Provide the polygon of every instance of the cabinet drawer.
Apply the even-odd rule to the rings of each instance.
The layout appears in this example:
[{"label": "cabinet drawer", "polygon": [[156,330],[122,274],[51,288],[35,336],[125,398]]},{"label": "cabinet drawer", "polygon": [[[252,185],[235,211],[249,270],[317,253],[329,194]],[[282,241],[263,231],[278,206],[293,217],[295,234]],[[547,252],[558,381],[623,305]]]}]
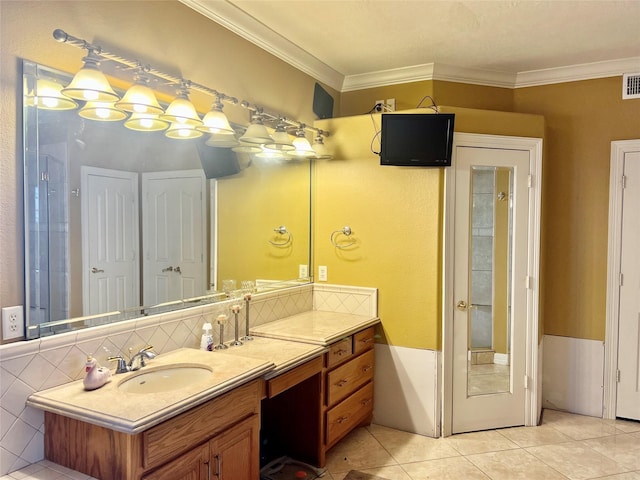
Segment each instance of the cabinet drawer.
[{"label": "cabinet drawer", "polygon": [[372,413],[373,409],[373,383],[370,382],[352,395],[327,412],[326,435],[326,444],[329,446],[341,438],[354,427]]},{"label": "cabinet drawer", "polygon": [[144,469],[152,468],[165,462],[218,433],[223,430],[260,410],[261,382],[257,380],[237,388],[204,404],[166,421],[142,433],[143,439],[143,447]]},{"label": "cabinet drawer", "polygon": [[330,406],[345,398],[359,387],[373,378],[374,362],[374,350],[370,350],[355,358],[327,374],[327,405]]},{"label": "cabinet drawer", "polygon": [[353,352],[352,343],[352,336],[344,339],[331,345],[329,351],[326,355],[326,367],[330,368],[344,362],[351,357]]},{"label": "cabinet drawer", "polygon": [[374,327],[371,327],[355,334],[353,342],[353,348],[354,354],[358,354],[373,347],[374,341]]}]

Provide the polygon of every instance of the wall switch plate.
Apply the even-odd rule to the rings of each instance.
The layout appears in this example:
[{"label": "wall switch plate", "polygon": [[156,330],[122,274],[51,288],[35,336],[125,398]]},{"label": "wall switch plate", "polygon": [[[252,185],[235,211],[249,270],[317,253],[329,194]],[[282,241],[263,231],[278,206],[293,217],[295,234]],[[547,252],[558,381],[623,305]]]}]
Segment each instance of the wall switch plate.
[{"label": "wall switch plate", "polygon": [[318,275],[319,281],[327,281],[328,277],[327,270],[327,266],[319,266],[318,269]]},{"label": "wall switch plate", "polygon": [[298,278],[306,278],[309,276],[308,273],[308,265],[302,264],[300,264],[299,267],[299,271]]},{"label": "wall switch plate", "polygon": [[2,340],[7,340],[24,337],[24,323],[23,306],[14,306],[12,307],[2,307]]}]

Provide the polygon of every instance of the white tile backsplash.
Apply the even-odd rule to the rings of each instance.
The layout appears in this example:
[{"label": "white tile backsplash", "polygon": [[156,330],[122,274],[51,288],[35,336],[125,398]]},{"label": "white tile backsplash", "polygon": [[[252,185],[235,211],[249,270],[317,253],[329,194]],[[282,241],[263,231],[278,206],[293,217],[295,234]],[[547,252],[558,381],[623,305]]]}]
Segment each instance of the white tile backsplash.
[{"label": "white tile backsplash", "polygon": [[[184,347],[198,348],[204,320],[212,321],[214,313],[224,307],[228,313],[228,301],[178,311],[134,319],[110,325],[104,325],[42,338],[0,346],[0,476],[44,459],[44,415],[42,411],[25,406],[26,398],[36,391],[64,384],[82,378],[87,354],[93,354],[104,367],[108,364],[107,356],[126,353],[130,347],[135,351],[150,343],[159,354]],[[303,285],[283,290],[257,294],[253,297],[250,307],[250,326],[257,325],[313,309],[313,285]],[[228,328],[225,337],[226,341],[233,338],[233,328]],[[214,340],[218,343],[218,331],[214,328]],[[230,313],[228,326],[233,326],[233,317]],[[244,312],[240,327],[244,333]]]}]

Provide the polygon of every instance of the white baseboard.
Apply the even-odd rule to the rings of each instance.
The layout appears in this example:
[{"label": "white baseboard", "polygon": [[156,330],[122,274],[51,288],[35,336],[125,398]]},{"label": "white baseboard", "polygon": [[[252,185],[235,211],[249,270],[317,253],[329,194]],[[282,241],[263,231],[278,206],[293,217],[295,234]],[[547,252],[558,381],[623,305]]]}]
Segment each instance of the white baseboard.
[{"label": "white baseboard", "polygon": [[568,411],[573,413],[601,417],[603,412],[603,388],[604,346],[602,341],[589,340],[549,335],[544,335],[542,394],[542,404],[544,408]]},{"label": "white baseboard", "polygon": [[416,349],[376,344],[375,349],[374,409],[373,422],[377,424],[432,437],[439,437],[439,400],[438,371],[439,351]]}]

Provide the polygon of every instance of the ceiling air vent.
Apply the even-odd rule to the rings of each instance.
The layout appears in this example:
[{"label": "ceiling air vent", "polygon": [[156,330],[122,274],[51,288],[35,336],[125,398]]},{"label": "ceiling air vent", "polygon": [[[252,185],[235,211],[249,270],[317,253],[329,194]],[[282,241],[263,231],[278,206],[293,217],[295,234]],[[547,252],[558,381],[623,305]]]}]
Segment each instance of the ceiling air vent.
[{"label": "ceiling air vent", "polygon": [[623,93],[622,98],[625,99],[640,98],[640,73],[636,73],[632,74],[623,74]]}]

